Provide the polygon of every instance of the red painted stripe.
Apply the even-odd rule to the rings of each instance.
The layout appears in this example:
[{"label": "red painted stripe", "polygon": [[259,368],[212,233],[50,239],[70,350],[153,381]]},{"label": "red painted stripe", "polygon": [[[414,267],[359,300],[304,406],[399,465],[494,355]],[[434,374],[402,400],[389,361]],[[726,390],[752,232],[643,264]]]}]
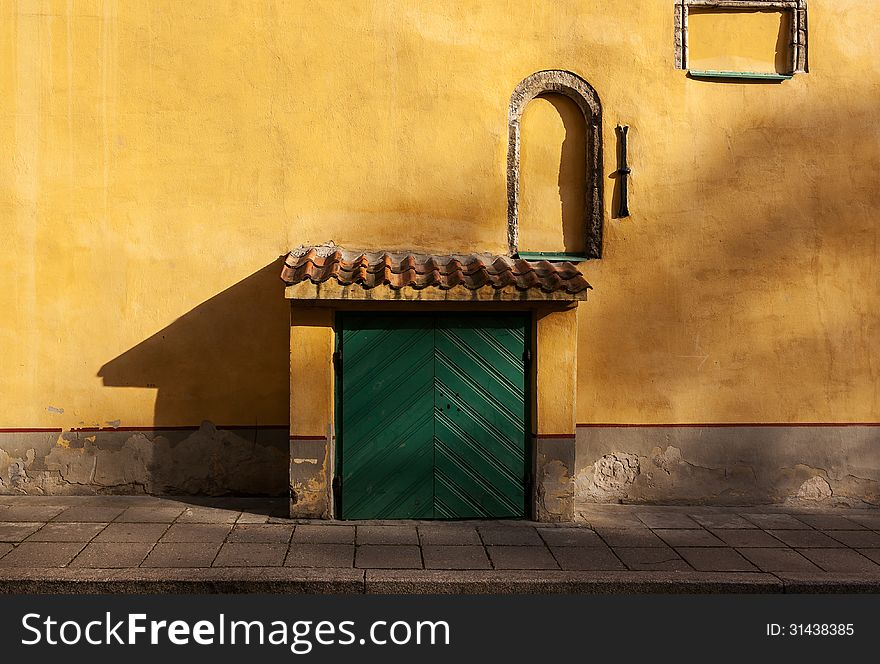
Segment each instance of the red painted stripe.
[{"label": "red painted stripe", "polygon": [[61,428],[0,428],[0,433],[59,433],[64,430]]},{"label": "red painted stripe", "polygon": [[737,427],[742,428],[751,427],[755,428],[766,427],[879,427],[880,423],[874,422],[807,422],[785,423],[778,422],[754,423],[745,423],[738,422],[734,423],[659,423],[655,424],[637,423],[577,423],[577,428],[710,428]]},{"label": "red painted stripe", "polygon": [[327,436],[322,435],[320,436],[298,435],[290,435],[289,438],[291,440],[326,440]]},{"label": "red painted stripe", "polygon": [[565,433],[561,434],[536,434],[535,437],[539,439],[562,439],[575,438],[577,434],[573,433]]},{"label": "red painted stripe", "polygon": [[[150,431],[196,431],[200,429],[200,425],[182,425],[178,426],[170,425],[168,426],[112,427],[73,427],[69,429],[64,429],[59,427],[45,428],[0,428],[0,433],[59,433],[64,431],[77,432],[127,432]],[[218,425],[214,428],[220,430],[285,430],[290,428],[288,424],[281,425]]]}]

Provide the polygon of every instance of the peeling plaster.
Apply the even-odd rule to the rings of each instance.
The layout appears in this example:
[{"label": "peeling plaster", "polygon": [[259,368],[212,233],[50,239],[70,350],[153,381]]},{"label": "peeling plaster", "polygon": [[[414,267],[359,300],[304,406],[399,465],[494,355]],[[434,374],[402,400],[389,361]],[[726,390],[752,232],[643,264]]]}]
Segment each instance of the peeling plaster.
[{"label": "peeling plaster", "polygon": [[831,498],[833,492],[831,487],[827,480],[819,476],[814,476],[803,483],[797,491],[796,498],[802,500],[819,501]]},{"label": "peeling plaster", "polygon": [[619,499],[626,495],[628,487],[633,484],[640,471],[640,459],[635,455],[617,452],[602,457],[585,472],[579,473],[575,478],[576,495],[583,499],[593,498],[597,502],[605,502],[612,499]]},{"label": "peeling plaster", "polygon": [[537,488],[537,495],[536,520],[544,522],[553,522],[568,521],[572,519],[573,504],[572,500],[573,494],[572,480],[569,469],[561,460],[552,460],[541,465],[541,476]]},{"label": "peeling plaster", "polygon": [[534,519],[544,522],[560,522],[571,521],[574,516],[574,498],[575,490],[572,476],[575,458],[574,435],[570,438],[538,438],[535,443],[536,449],[536,462]]},{"label": "peeling plaster", "polygon": [[44,453],[30,447],[23,455],[15,456],[0,448],[0,492],[39,495],[116,494],[261,495],[278,495],[284,492],[284,470],[288,464],[284,448],[257,443],[236,432],[217,429],[211,422],[204,422],[197,431],[180,434],[173,432],[99,432],[86,435],[75,431],[62,432]]},{"label": "peeling plaster", "polygon": [[[580,439],[575,477],[575,500],[584,503],[606,502],[716,504],[802,503],[847,506],[880,505],[880,470],[867,468],[864,477],[847,471],[862,460],[858,456],[873,449],[873,431],[864,438],[852,437],[851,429],[835,438],[826,431],[790,430],[752,428],[699,430],[691,428],[658,430],[647,426],[622,433],[613,429],[603,433],[627,446],[599,456],[590,464],[587,447],[601,444],[602,438],[591,433],[595,440]],[[782,462],[792,456],[822,458],[842,465],[825,467],[815,464]],[[837,443],[837,453],[817,444],[820,435]],[[667,444],[646,449],[650,441],[658,438]]]},{"label": "peeling plaster", "polygon": [[331,475],[330,466],[331,457],[330,448],[325,438],[308,440],[290,440],[289,484],[290,508],[291,516],[299,518],[321,518],[326,519],[332,517],[332,498],[330,480]]}]

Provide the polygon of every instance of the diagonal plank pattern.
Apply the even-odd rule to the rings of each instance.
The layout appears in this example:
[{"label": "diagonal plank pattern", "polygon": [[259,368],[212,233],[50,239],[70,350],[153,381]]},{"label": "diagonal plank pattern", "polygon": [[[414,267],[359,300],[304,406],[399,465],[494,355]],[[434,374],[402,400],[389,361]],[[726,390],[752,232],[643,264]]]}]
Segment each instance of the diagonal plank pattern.
[{"label": "diagonal plank pattern", "polygon": [[512,518],[525,516],[527,482],[524,356],[527,318],[522,314],[480,315],[429,315],[347,314],[341,317],[340,346],[342,353],[340,456],[342,483],[342,516],[347,519],[384,518]]}]

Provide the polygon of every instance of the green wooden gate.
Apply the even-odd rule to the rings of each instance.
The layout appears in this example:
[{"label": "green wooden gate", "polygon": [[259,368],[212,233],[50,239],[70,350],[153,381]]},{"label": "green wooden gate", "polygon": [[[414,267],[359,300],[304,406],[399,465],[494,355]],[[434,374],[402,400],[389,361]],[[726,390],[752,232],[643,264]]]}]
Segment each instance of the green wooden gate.
[{"label": "green wooden gate", "polygon": [[392,519],[521,518],[526,516],[527,487],[525,354],[528,317],[521,314],[376,314],[340,313],[338,329],[337,370],[341,372],[337,397],[337,443],[342,519]]}]

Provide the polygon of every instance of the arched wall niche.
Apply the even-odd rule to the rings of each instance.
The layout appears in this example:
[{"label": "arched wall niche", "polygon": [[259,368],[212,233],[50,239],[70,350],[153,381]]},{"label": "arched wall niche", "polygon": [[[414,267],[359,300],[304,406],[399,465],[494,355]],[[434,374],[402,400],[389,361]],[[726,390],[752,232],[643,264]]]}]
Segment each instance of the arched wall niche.
[{"label": "arched wall niche", "polygon": [[544,70],[531,75],[518,84],[511,97],[508,116],[509,134],[507,169],[508,213],[508,240],[509,250],[512,255],[518,253],[519,235],[521,123],[526,106],[539,95],[560,94],[572,99],[583,114],[586,128],[585,135],[586,176],[585,199],[583,208],[584,258],[600,258],[602,251],[602,230],[603,210],[601,169],[602,165],[601,106],[597,93],[586,81],[572,72],[561,70]]}]

